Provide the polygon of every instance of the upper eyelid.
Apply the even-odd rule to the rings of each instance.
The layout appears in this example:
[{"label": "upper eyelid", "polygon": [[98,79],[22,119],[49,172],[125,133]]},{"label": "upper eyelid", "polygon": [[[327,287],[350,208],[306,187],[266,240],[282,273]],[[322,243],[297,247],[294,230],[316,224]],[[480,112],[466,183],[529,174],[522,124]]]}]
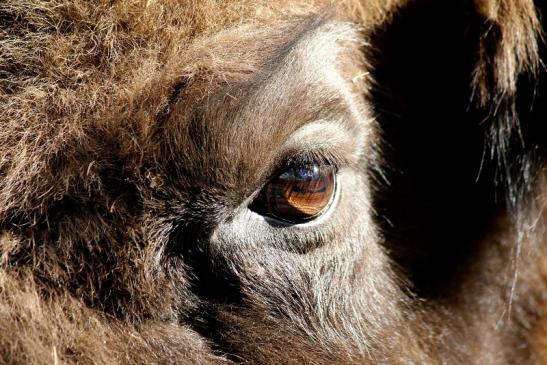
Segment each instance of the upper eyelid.
[{"label": "upper eyelid", "polygon": [[283,145],[277,152],[268,170],[270,171],[269,175],[273,175],[278,171],[292,162],[306,161],[324,163],[332,165],[338,168],[353,164],[357,160],[359,151],[362,147],[358,140],[364,140],[355,134],[355,133],[345,120],[317,120],[307,124],[293,132]]},{"label": "upper eyelid", "polygon": [[350,162],[357,159],[363,149],[366,139],[366,124],[358,125],[352,121],[345,118],[336,119],[318,120],[306,124],[293,132],[285,142],[281,148],[282,154],[286,151],[294,150],[299,151],[326,151],[333,159],[341,164]]},{"label": "upper eyelid", "polygon": [[336,170],[336,171],[345,166],[348,165],[347,159],[333,151],[323,148],[309,150],[293,149],[286,150],[275,158],[267,173],[262,177],[260,188],[281,174],[293,164],[308,164],[315,163],[329,165],[333,166]]},{"label": "upper eyelid", "polygon": [[330,165],[336,168],[344,166],[348,161],[342,156],[337,155],[336,152],[331,150],[318,148],[319,149],[295,151],[288,151],[281,156],[281,161],[285,160],[285,164],[278,165],[281,170],[284,166],[297,165],[315,164],[324,165]]},{"label": "upper eyelid", "polygon": [[338,120],[331,119],[327,120],[319,119],[308,123],[294,131],[278,149],[274,150],[272,158],[264,165],[250,196],[254,196],[258,192],[270,181],[280,174],[293,162],[314,162],[333,165],[337,171],[348,166],[355,166],[360,158],[360,150],[365,138],[355,131],[355,126],[351,122],[344,119]]}]

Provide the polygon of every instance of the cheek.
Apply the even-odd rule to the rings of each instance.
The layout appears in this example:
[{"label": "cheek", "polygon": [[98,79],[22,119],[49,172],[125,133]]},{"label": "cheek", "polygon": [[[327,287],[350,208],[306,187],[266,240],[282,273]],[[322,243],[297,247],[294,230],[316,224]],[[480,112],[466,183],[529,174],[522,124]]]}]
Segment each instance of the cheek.
[{"label": "cheek", "polygon": [[226,270],[222,276],[236,278],[238,289],[246,298],[246,303],[263,303],[269,312],[281,311],[290,313],[288,327],[303,326],[306,332],[308,323],[328,323],[336,316],[345,321],[350,320],[349,328],[356,324],[355,331],[362,331],[371,336],[382,336],[381,330],[400,313],[397,300],[400,294],[392,274],[387,256],[383,251],[380,240],[372,221],[367,180],[359,173],[347,168],[339,171],[339,192],[332,210],[316,221],[296,226],[274,226],[261,216],[243,208],[233,221],[221,224],[214,234],[210,242],[211,259],[218,270]]}]

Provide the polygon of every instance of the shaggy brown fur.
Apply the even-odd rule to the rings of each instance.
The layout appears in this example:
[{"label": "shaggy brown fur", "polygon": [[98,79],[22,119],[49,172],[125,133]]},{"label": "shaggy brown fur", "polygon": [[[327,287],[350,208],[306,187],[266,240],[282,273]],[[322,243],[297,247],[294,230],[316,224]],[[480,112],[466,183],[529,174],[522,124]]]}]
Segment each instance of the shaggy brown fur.
[{"label": "shaggy brown fur", "polygon": [[[8,364],[233,364],[363,364],[368,363],[453,364],[547,363],[546,232],[547,85],[541,15],[547,8],[530,0],[349,0],[217,1],[153,0],[141,1],[3,0],[0,11],[0,362]],[[265,221],[247,208],[258,191],[288,159],[305,156],[327,160],[338,167],[339,198],[329,214],[310,224],[287,226]]]}]

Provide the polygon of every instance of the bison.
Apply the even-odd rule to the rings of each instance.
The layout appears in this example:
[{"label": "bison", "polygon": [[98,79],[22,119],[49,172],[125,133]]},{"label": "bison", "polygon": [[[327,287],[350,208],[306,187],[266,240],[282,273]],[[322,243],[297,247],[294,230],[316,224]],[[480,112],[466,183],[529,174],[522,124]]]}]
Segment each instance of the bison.
[{"label": "bison", "polygon": [[537,364],[547,362],[547,232],[547,106],[546,49],[543,32],[547,7],[541,0],[342,0],[222,1],[154,0],[3,0],[0,4],[0,363],[11,364]]}]

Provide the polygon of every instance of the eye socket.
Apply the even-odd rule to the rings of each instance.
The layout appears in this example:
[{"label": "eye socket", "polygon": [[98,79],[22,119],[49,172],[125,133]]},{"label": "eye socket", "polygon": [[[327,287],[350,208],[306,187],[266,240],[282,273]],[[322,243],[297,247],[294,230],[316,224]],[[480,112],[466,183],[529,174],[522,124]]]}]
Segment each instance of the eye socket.
[{"label": "eye socket", "polygon": [[336,170],[334,166],[311,163],[290,166],[266,185],[251,205],[250,209],[262,215],[274,217],[284,221],[297,224],[312,220],[323,214],[327,209],[332,201],[335,194],[336,180]]}]

